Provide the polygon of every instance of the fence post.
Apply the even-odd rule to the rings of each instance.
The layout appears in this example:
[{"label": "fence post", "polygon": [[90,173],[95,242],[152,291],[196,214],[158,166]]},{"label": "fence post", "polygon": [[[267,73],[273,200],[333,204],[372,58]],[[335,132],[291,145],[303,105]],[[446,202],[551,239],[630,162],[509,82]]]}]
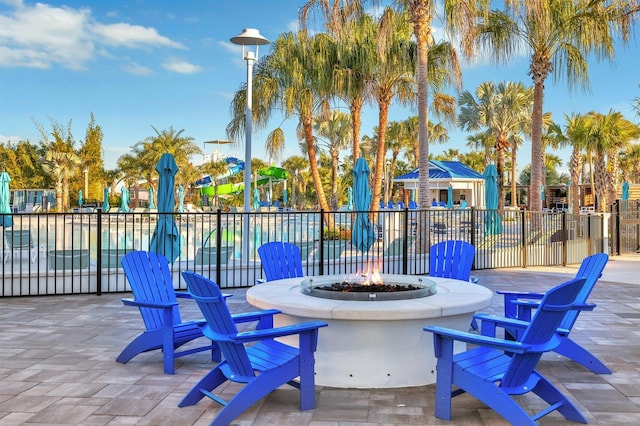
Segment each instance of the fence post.
[{"label": "fence post", "polygon": [[562,215],[562,251],[562,266],[566,266],[567,264],[567,245],[568,241],[567,218],[567,213],[566,213],[563,208]]},{"label": "fence post", "polygon": [[406,206],[404,209],[404,228],[403,232],[404,234],[402,250],[402,274],[407,276],[408,272],[408,247],[409,237],[408,239],[409,233],[409,218],[408,214],[409,210]]},{"label": "fence post", "polygon": [[101,262],[102,258],[102,209],[98,207],[97,212],[97,233],[96,237],[97,253],[96,265],[97,269],[96,276],[96,293],[99,297],[102,293],[102,272],[102,266]]},{"label": "fence post", "polygon": [[592,250],[591,231],[591,219],[592,217],[590,213],[587,216],[587,236],[588,250],[587,254],[589,257],[592,253],[593,255]]},{"label": "fence post", "polygon": [[612,227],[614,231],[614,239],[615,251],[612,246],[612,252],[614,251],[617,256],[621,254],[621,233],[620,203],[617,201],[612,204],[611,209],[611,215],[613,223]]},{"label": "fence post", "polygon": [[217,231],[215,236],[216,240],[216,248],[217,246],[216,255],[216,283],[221,283],[221,263],[222,249],[223,251],[222,244],[222,238],[221,215],[221,210],[218,206],[216,213],[216,229]]},{"label": "fence post", "polygon": [[527,266],[526,263],[527,250],[526,237],[526,209],[521,209],[521,248],[522,246],[521,253],[521,264],[524,269]]},{"label": "fence post", "polygon": [[324,275],[324,211],[322,208],[320,211],[320,219],[319,223],[320,229],[320,238],[318,250],[319,250],[319,275]]}]

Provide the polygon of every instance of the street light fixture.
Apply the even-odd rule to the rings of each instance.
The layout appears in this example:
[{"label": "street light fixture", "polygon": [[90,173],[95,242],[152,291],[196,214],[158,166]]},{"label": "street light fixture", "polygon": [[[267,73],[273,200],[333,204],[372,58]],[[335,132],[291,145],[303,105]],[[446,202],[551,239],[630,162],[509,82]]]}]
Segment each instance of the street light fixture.
[{"label": "street light fixture", "polygon": [[[251,150],[252,128],[252,83],[253,67],[258,58],[258,46],[269,44],[269,40],[262,36],[257,29],[249,28],[245,28],[239,35],[235,36],[230,39],[231,43],[242,46],[242,51],[243,58],[247,63],[247,81],[246,98],[245,121],[245,143],[244,194],[245,230],[247,234],[247,238],[243,238],[244,242],[243,253],[248,263],[249,245],[249,240],[248,236],[249,226],[249,216],[248,214],[251,210]],[[251,46],[255,46],[255,51],[251,50]]]}]

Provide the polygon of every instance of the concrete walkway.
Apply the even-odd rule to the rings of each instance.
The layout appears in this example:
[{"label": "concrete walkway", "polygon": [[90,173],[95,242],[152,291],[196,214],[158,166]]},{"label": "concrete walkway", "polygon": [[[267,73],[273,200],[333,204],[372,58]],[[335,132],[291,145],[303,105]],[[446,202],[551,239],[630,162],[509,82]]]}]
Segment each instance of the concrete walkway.
[{"label": "concrete walkway", "polygon": [[[216,404],[204,400],[195,406],[180,409],[176,406],[185,393],[211,366],[206,354],[191,355],[178,361],[176,375],[162,375],[161,354],[142,354],[124,366],[114,361],[119,352],[141,329],[141,320],[136,310],[122,306],[119,295],[0,298],[0,425],[44,424],[147,425],[205,425],[210,423],[218,409]],[[571,336],[598,355],[615,373],[609,375],[597,375],[558,355],[545,354],[538,368],[573,399],[591,424],[611,425],[640,424],[640,255],[612,258],[591,298],[598,306],[595,311],[581,314]],[[390,390],[365,390],[317,388],[317,409],[306,412],[299,412],[297,390],[286,387],[277,390],[238,418],[234,425],[311,425],[315,426],[362,425],[500,425],[508,423],[470,395],[463,395],[453,400],[453,421],[446,422],[433,417],[435,386]],[[577,265],[565,268],[534,268],[476,271],[481,284],[493,290],[516,290],[543,291],[573,276],[577,270]],[[244,291],[238,289],[229,301],[233,311],[250,310],[243,297]],[[544,425],[567,424],[561,415],[554,413],[539,421]],[[535,396],[518,397],[525,407],[538,410],[541,405]],[[188,302],[181,308],[186,319],[198,317],[197,306]],[[501,297],[496,296],[489,312],[499,313],[503,310]],[[233,392],[238,388],[231,384],[225,391]]]}]

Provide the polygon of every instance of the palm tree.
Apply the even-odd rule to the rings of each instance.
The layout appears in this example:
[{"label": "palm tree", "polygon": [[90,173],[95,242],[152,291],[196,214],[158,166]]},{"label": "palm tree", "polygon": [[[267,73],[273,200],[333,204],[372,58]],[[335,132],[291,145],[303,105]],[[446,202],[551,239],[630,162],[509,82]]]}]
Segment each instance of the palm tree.
[{"label": "palm tree", "polygon": [[[463,130],[470,131],[485,129],[494,136],[495,144],[498,191],[499,209],[504,209],[504,188],[503,183],[505,168],[505,151],[510,148],[513,141],[517,140],[517,136],[527,130],[533,101],[533,91],[520,82],[503,82],[496,85],[490,82],[484,82],[477,89],[475,95],[468,91],[463,92],[459,98],[460,110],[458,116],[458,124]],[[514,163],[512,170],[516,168]],[[512,196],[512,202],[516,201]]]},{"label": "palm tree", "polygon": [[620,112],[611,111],[607,114],[591,113],[588,127],[588,145],[595,152],[594,177],[598,211],[608,211],[608,205],[616,198],[616,185],[618,154],[621,148],[640,135],[640,128],[624,118]]},{"label": "palm tree", "polygon": [[325,146],[329,153],[331,160],[331,206],[333,210],[337,210],[338,206],[338,188],[339,174],[338,172],[340,151],[346,148],[351,144],[352,131],[351,116],[348,114],[333,110],[329,120],[319,119],[314,120],[314,128],[316,132],[316,136],[317,144]]},{"label": "palm tree", "polygon": [[534,96],[532,119],[532,145],[531,158],[532,164],[530,190],[530,209],[541,212],[540,188],[542,183],[542,125],[544,84],[550,74],[557,77],[564,72],[570,88],[588,86],[588,73],[587,58],[592,54],[598,59],[614,57],[614,40],[619,36],[623,43],[627,43],[631,33],[634,14],[630,12],[631,2],[624,0],[611,0],[607,2],[600,0],[542,0],[538,1],[518,0],[505,0],[505,11],[493,10],[483,21],[478,30],[476,41],[492,54],[495,61],[499,63],[510,59],[519,48],[526,47],[530,52],[529,74],[533,80]]},{"label": "palm tree", "polygon": [[640,143],[633,143],[625,150],[620,154],[621,178],[622,181],[630,181],[633,183],[640,183]]}]

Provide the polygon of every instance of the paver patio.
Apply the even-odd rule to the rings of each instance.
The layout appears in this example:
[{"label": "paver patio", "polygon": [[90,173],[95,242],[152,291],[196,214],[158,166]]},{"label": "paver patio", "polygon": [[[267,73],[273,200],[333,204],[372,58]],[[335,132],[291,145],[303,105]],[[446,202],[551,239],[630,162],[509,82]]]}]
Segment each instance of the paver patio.
[{"label": "paver patio", "polygon": [[[128,294],[110,294],[101,296],[55,296],[0,299],[0,425],[32,424],[159,425],[204,425],[210,423],[218,409],[217,404],[204,400],[194,407],[177,408],[177,404],[194,383],[212,366],[206,354],[196,354],[178,360],[174,376],[162,374],[162,359],[159,353],[142,354],[125,365],[114,362],[115,358],[127,342],[141,330],[141,320],[138,311],[123,306],[119,300]],[[554,353],[545,354],[539,366],[541,371],[577,402],[590,424],[617,425],[640,423],[640,255],[611,259],[590,300],[598,305],[595,311],[581,314],[571,336],[593,352],[615,372],[611,375],[597,375]],[[308,425],[319,426],[342,425],[498,425],[508,423],[470,395],[463,395],[454,400],[452,422],[445,422],[433,416],[435,385],[402,389],[355,390],[317,387],[317,409],[306,412],[299,412],[297,390],[284,386],[241,415],[234,424],[243,425]],[[519,290],[542,291],[573,276],[579,265],[562,268],[513,269],[476,271],[481,284],[493,290]],[[229,304],[234,312],[253,309],[244,301],[244,290],[233,290]],[[195,304],[181,301],[183,316],[189,318],[200,317]],[[554,413],[541,420],[542,425],[566,424],[562,416]],[[522,399],[524,405],[532,408],[541,406],[535,396],[527,396]],[[502,313],[502,297],[496,295],[490,312]],[[233,393],[235,386],[229,385],[228,391]]]}]

